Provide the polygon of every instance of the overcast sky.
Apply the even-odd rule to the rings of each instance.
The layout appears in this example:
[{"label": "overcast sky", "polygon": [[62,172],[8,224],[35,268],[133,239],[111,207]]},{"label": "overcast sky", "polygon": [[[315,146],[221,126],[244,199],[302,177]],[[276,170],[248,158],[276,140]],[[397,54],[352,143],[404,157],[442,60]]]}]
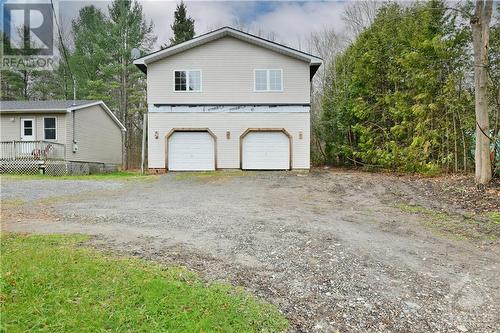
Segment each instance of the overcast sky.
[{"label": "overcast sky", "polygon": [[[340,16],[348,2],[344,1],[185,1],[188,13],[195,21],[195,31],[198,35],[222,26],[233,26],[237,28],[244,26],[249,32],[256,33],[260,31],[263,37],[267,37],[271,34],[275,34],[275,40],[291,46],[305,48],[305,40],[312,32],[328,28],[333,28],[338,31],[343,30],[343,23]],[[146,19],[154,23],[154,31],[158,38],[157,46],[165,43],[172,35],[170,26],[173,21],[174,10],[178,1],[154,0],[140,0]],[[79,9],[86,5],[92,4],[105,10],[111,1],[70,1],[59,2],[60,14],[64,21],[63,26],[67,29],[72,18],[76,17]]]}]

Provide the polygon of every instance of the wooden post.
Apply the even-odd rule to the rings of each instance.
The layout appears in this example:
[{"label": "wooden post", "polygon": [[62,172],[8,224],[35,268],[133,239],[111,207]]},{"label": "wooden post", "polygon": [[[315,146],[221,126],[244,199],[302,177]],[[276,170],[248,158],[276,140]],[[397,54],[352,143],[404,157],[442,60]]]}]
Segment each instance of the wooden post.
[{"label": "wooden post", "polygon": [[146,139],[147,131],[147,113],[144,113],[143,116],[143,133],[142,138],[141,157],[141,174],[144,174],[144,170],[145,154]]}]

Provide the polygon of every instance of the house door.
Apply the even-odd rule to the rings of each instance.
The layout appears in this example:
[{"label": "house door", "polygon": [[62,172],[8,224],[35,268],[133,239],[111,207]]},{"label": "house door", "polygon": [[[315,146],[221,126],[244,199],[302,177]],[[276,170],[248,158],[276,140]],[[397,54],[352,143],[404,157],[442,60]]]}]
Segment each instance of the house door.
[{"label": "house door", "polygon": [[34,118],[21,118],[21,141],[35,141],[35,122]]}]

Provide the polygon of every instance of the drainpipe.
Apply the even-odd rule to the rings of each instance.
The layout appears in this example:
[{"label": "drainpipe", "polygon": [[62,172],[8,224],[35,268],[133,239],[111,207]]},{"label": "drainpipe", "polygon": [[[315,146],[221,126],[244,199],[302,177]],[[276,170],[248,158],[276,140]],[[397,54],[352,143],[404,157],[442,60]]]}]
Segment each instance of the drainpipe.
[{"label": "drainpipe", "polygon": [[76,119],[75,110],[70,111],[72,112],[72,152],[75,153],[79,150],[78,149],[76,138],[76,132],[75,134],[76,129],[75,122],[76,124]]}]

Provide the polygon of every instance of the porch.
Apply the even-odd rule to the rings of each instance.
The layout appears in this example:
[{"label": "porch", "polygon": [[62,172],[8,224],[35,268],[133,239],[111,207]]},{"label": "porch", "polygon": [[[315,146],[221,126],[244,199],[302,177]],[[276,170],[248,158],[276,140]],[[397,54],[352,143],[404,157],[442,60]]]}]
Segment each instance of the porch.
[{"label": "porch", "polygon": [[16,173],[29,174],[44,173],[57,175],[66,173],[66,166],[65,162],[66,148],[64,144],[41,140],[39,141],[4,141],[0,142],[0,173]]}]

